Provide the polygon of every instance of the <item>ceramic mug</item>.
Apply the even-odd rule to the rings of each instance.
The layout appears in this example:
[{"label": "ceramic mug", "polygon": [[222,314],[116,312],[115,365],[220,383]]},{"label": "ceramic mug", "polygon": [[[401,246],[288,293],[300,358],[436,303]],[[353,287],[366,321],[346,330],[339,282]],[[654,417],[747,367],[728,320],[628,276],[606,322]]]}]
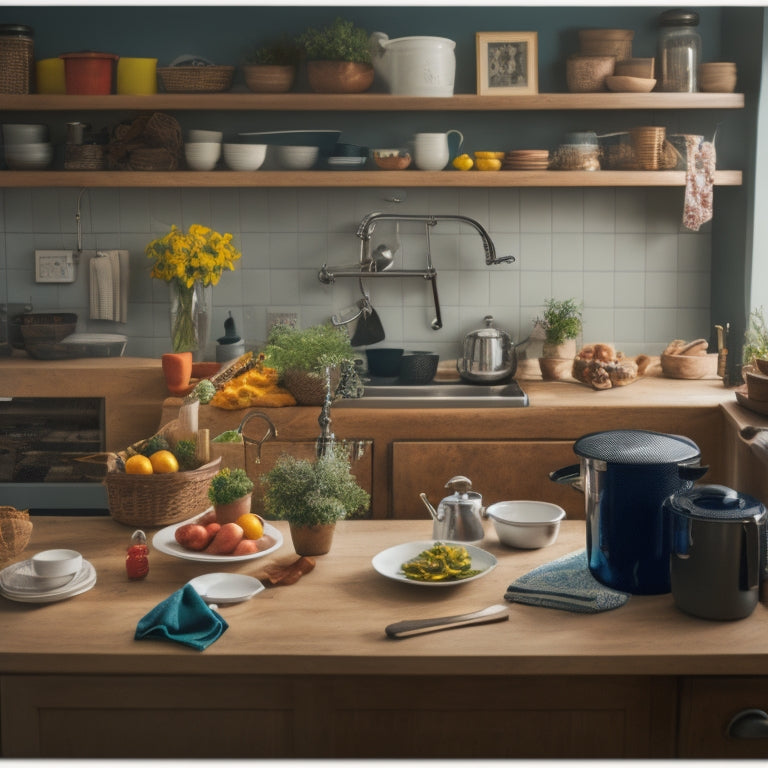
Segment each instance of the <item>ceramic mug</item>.
[{"label": "ceramic mug", "polygon": [[455,152],[457,153],[463,142],[463,135],[459,130],[452,129],[444,133],[417,133],[414,137],[414,161],[416,166],[422,170],[435,171],[444,169],[452,157],[449,145],[449,135],[456,134],[459,138]]}]

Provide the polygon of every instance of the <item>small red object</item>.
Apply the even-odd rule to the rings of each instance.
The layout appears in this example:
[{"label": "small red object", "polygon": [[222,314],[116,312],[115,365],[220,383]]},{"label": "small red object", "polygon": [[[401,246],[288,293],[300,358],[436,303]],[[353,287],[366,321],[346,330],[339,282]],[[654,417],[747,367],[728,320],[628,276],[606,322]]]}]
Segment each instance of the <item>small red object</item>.
[{"label": "small red object", "polygon": [[126,556],[126,569],[127,575],[130,580],[139,580],[145,578],[149,571],[149,562],[148,557],[149,549],[144,531],[138,530],[132,535],[131,542],[131,546],[128,548]]}]

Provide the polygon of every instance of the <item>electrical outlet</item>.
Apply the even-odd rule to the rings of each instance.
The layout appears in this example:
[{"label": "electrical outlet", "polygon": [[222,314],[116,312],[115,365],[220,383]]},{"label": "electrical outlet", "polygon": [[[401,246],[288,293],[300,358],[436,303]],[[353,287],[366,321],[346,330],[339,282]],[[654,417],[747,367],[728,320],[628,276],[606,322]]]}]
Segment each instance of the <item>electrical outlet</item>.
[{"label": "electrical outlet", "polygon": [[39,283],[69,283],[75,281],[75,273],[74,256],[72,250],[35,250],[36,273],[35,280]]}]

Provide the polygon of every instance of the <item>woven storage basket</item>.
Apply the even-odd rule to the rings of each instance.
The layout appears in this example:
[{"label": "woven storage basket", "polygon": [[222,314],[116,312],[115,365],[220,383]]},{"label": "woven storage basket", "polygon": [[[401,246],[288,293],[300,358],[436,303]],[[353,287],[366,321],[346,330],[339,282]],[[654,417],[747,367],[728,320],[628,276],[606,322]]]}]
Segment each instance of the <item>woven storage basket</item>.
[{"label": "woven storage basket", "polygon": [[130,170],[139,171],[169,171],[178,169],[178,158],[176,154],[170,150],[162,147],[157,148],[147,148],[135,149],[129,152],[128,166]]},{"label": "woven storage basket", "polygon": [[7,94],[28,94],[32,92],[34,57],[34,44],[32,39],[27,37],[0,35],[0,93]]},{"label": "woven storage basket", "polygon": [[638,167],[642,170],[658,170],[661,166],[665,141],[666,127],[647,126],[634,128],[630,132],[633,147]]},{"label": "woven storage basket", "polygon": [[64,168],[68,170],[102,170],[105,166],[104,146],[100,145],[79,145],[67,144],[65,147],[65,155]]},{"label": "woven storage basket", "polygon": [[108,472],[104,481],[107,490],[109,513],[116,521],[125,525],[140,527],[164,526],[190,518],[211,506],[207,493],[211,480],[221,467],[220,457],[195,470],[173,473],[146,475],[130,474],[120,471]]},{"label": "woven storage basket", "polygon": [[573,93],[588,92],[598,92],[606,90],[606,77],[613,75],[616,60],[614,56],[590,56],[576,55],[568,58],[566,65],[567,86],[569,91]]},{"label": "woven storage basket", "polygon": [[632,46],[634,35],[634,30],[612,29],[583,29],[578,31],[580,47],[580,53],[586,55],[613,55],[618,60],[628,59],[632,57]]},{"label": "woven storage basket", "polygon": [[165,91],[170,93],[205,92],[217,92],[226,91],[231,88],[235,66],[179,66],[177,67],[159,67],[157,71],[160,81]]},{"label": "woven storage basket", "polygon": [[31,537],[33,525],[29,518],[28,510],[18,510],[11,506],[0,506],[0,562],[12,559],[20,554],[27,546]]}]

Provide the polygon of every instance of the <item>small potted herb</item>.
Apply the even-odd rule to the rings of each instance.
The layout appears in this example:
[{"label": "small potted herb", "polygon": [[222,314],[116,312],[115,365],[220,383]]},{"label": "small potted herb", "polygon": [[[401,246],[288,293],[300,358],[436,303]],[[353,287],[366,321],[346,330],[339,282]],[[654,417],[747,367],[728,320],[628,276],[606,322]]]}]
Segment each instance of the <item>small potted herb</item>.
[{"label": "small potted herb", "polygon": [[348,334],[345,329],[327,323],[302,329],[286,324],[276,324],[271,330],[264,350],[265,364],[277,370],[280,380],[300,405],[322,405],[326,396],[326,368],[330,368],[332,396],[336,393],[343,369],[353,368],[355,355]]},{"label": "small potted herb", "polygon": [[297,68],[302,52],[300,44],[294,38],[284,35],[278,39],[269,42],[263,46],[255,49],[247,56],[242,67],[247,87],[253,92],[268,93],[289,92],[293,86]]},{"label": "small potted herb", "polygon": [[544,331],[545,335],[542,356],[539,360],[540,368],[544,379],[559,379],[569,374],[576,351],[576,340],[582,329],[582,307],[572,298],[561,300],[550,298],[545,303],[545,309],[542,318],[537,319],[537,323]]},{"label": "small potted herb", "polygon": [[288,521],[295,550],[299,555],[314,555],[325,554],[330,549],[336,522],[341,519],[361,514],[369,508],[370,496],[358,483],[350,470],[350,461],[344,452],[337,448],[312,461],[296,458],[288,454],[281,455],[271,469],[261,477],[265,512],[271,517]]},{"label": "small potted herb", "polygon": [[743,362],[745,366],[756,366],[755,360],[768,359],[768,325],[765,318],[762,306],[758,309],[753,309],[750,314],[748,326],[744,336]]},{"label": "small potted herb", "polygon": [[224,467],[211,480],[208,492],[208,498],[212,502],[216,516],[216,521],[221,524],[235,522],[242,515],[251,512],[251,503],[254,484],[244,469]]},{"label": "small potted herb", "polygon": [[337,93],[356,93],[366,91],[373,83],[374,74],[369,48],[368,33],[363,29],[355,26],[352,21],[336,18],[332,24],[319,29],[309,27],[298,39],[305,52],[307,60],[307,74],[310,86],[314,92]]}]

